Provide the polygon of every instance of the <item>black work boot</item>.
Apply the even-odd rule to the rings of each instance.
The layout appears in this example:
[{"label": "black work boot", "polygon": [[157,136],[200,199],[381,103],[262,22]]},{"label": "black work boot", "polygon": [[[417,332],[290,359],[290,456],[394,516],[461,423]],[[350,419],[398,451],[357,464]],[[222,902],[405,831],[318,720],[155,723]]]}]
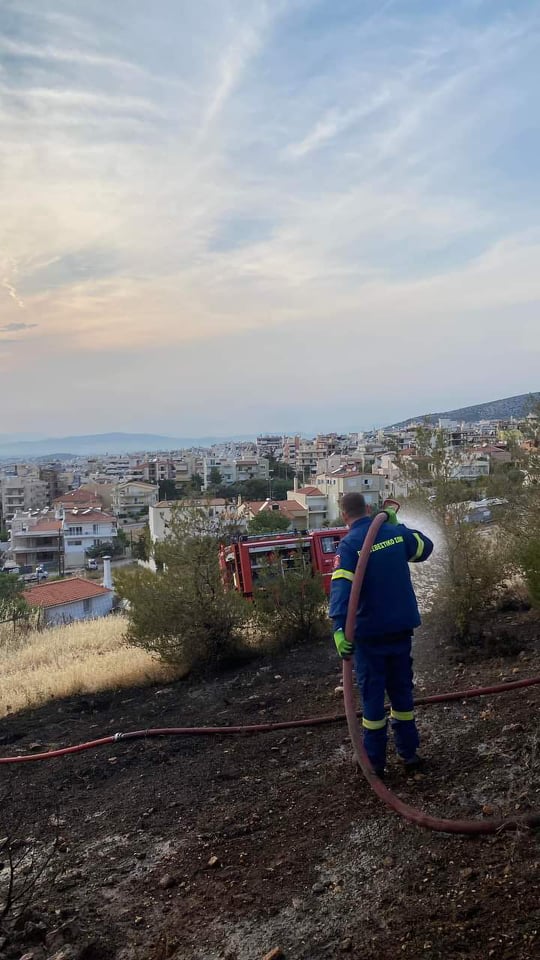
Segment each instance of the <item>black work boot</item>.
[{"label": "black work boot", "polygon": [[412,757],[406,759],[402,757],[402,761],[405,771],[412,773],[423,770],[425,768],[426,762],[425,758],[422,757],[415,753]]}]

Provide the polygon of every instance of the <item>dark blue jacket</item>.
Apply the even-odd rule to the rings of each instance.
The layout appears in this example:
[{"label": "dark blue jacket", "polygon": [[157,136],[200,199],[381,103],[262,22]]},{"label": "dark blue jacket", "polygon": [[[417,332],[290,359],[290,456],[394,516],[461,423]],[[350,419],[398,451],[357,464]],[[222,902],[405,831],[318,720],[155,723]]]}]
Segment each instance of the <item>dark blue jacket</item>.
[{"label": "dark blue jacket", "polygon": [[[383,522],[371,551],[361,592],[356,621],[355,639],[360,640],[413,630],[420,625],[421,620],[408,566],[408,562],[421,562],[429,557],[433,549],[433,542],[423,534],[400,524],[395,526]],[[329,614],[334,624],[334,630],[344,629],[350,592],[359,554],[372,519],[365,517],[354,522],[351,526],[349,532],[341,541],[336,555],[331,585]]]}]

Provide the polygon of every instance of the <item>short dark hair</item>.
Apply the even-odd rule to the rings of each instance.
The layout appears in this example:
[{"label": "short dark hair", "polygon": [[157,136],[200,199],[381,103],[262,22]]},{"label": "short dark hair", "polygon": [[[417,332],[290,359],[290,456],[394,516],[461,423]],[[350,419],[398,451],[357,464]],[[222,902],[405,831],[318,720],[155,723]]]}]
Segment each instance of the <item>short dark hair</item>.
[{"label": "short dark hair", "polygon": [[367,513],[366,501],[363,494],[355,492],[345,493],[340,504],[342,512],[352,519],[358,519],[364,517]]}]

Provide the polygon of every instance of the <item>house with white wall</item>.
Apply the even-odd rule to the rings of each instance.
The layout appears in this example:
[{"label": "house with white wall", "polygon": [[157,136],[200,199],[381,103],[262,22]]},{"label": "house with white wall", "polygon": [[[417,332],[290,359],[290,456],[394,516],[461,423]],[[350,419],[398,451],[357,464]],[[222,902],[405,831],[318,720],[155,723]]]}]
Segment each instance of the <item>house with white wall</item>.
[{"label": "house with white wall", "polygon": [[112,589],[81,577],[73,577],[40,584],[23,591],[23,596],[29,606],[40,609],[42,623],[49,626],[67,624],[78,620],[93,619],[107,615],[112,612],[114,595]]},{"label": "house with white wall", "polygon": [[269,459],[261,457],[246,458],[231,458],[212,456],[203,458],[203,490],[207,489],[210,482],[210,477],[212,470],[217,469],[221,477],[221,482],[225,484],[234,484],[253,479],[269,480]]},{"label": "house with white wall", "polygon": [[306,528],[311,530],[321,528],[327,518],[328,501],[327,497],[319,488],[314,486],[299,487],[295,478],[295,489],[287,491],[287,502],[295,502],[301,506],[306,511]]},{"label": "house with white wall", "polygon": [[60,556],[63,551],[62,519],[53,513],[35,514],[29,512],[18,514],[12,519],[11,530],[10,552],[13,559],[17,565],[42,565],[49,569],[60,569]]},{"label": "house with white wall", "polygon": [[372,509],[376,509],[381,505],[385,495],[385,477],[381,475],[361,473],[346,471],[339,471],[329,474],[321,474],[317,476],[316,484],[318,489],[327,497],[327,518],[332,524],[340,519],[340,505],[343,495],[350,492],[357,492],[363,494],[367,505]]},{"label": "house with white wall", "polygon": [[185,501],[161,501],[150,507],[148,519],[150,534],[152,542],[162,542],[169,534],[171,522],[174,514],[179,516],[184,515],[189,516],[189,510],[202,510],[210,520],[218,522],[220,519],[233,521],[236,517],[236,506],[223,498],[203,498],[195,500]]},{"label": "house with white wall", "polygon": [[112,496],[112,510],[116,517],[123,518],[135,518],[146,515],[148,509],[159,501],[159,491],[157,485],[135,480],[115,484]]},{"label": "house with white wall", "polygon": [[76,509],[64,511],[63,522],[64,544],[64,562],[66,570],[79,568],[84,566],[86,558],[86,552],[89,548],[108,543],[114,543],[118,533],[116,517],[91,508],[80,511]]}]

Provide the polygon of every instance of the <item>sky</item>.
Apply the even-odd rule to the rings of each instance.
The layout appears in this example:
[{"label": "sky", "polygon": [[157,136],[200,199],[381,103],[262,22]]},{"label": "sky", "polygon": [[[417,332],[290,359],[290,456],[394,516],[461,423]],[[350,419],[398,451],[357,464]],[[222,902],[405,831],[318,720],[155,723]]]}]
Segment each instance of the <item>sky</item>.
[{"label": "sky", "polygon": [[117,430],[187,436],[362,429],[420,414],[537,390],[540,353],[540,71],[540,0],[152,0],[0,0],[0,375],[3,433],[59,436]]}]

